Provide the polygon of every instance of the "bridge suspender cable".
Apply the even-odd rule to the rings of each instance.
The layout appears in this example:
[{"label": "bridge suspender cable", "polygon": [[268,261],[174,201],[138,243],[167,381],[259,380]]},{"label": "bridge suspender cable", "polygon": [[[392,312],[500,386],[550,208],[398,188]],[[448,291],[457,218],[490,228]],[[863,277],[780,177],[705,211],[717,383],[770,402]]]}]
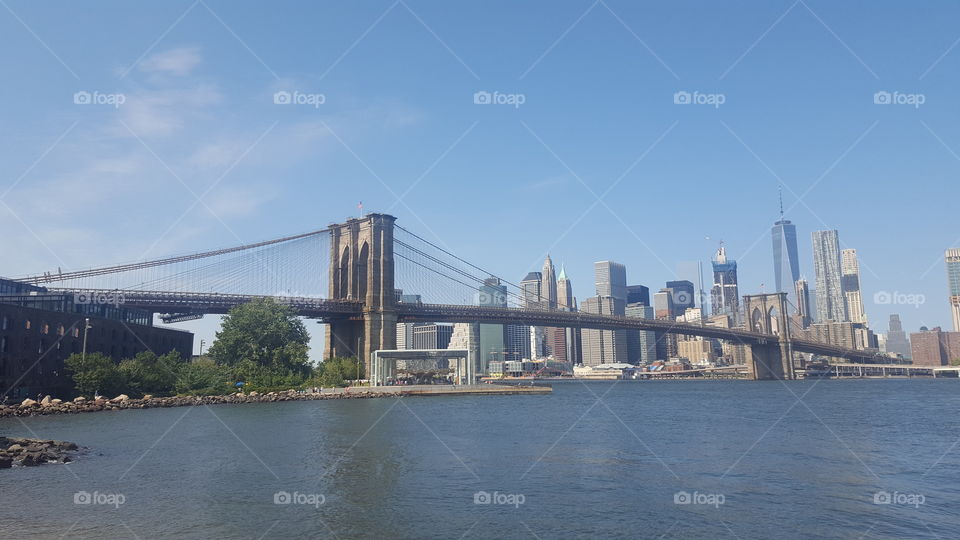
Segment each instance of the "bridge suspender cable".
[{"label": "bridge suspender cable", "polygon": [[329,228],[306,233],[250,244],[204,252],[153,260],[71,272],[48,273],[22,278],[17,281],[35,284],[50,283],[135,270],[200,259],[277,244],[313,236],[329,232]]}]

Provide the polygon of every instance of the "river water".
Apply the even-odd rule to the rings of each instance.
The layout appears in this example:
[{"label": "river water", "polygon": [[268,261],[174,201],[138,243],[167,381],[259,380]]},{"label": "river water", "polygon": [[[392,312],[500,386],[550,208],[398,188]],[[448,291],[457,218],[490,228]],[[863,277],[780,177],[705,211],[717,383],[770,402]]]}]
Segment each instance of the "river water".
[{"label": "river water", "polygon": [[708,381],[558,382],[550,396],[485,396],[358,399],[139,410],[0,420],[1,434],[68,440],[90,448],[71,464],[0,470],[0,537],[181,538],[773,538],[952,538],[960,528],[960,380],[824,380],[781,382]]}]

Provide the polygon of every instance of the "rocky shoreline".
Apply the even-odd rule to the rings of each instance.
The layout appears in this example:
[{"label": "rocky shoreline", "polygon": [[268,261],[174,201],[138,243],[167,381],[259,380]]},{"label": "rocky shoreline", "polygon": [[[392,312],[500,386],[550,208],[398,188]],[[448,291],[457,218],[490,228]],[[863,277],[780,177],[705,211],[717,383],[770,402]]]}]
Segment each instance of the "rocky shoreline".
[{"label": "rocky shoreline", "polygon": [[46,463],[68,463],[72,461],[69,453],[78,450],[78,446],[71,442],[13,437],[0,437],[0,469],[15,466],[34,466]]},{"label": "rocky shoreline", "polygon": [[46,396],[40,401],[26,399],[19,404],[0,406],[0,418],[33,416],[59,414],[71,414],[115,410],[224,404],[261,403],[284,401],[295,401],[390,397],[396,397],[395,393],[368,391],[361,389],[352,389],[348,391],[323,393],[302,393],[292,390],[262,394],[254,392],[215,396],[189,396],[155,397],[147,395],[139,399],[121,395],[111,399],[101,398],[90,400],[80,397],[72,401],[64,401]]}]

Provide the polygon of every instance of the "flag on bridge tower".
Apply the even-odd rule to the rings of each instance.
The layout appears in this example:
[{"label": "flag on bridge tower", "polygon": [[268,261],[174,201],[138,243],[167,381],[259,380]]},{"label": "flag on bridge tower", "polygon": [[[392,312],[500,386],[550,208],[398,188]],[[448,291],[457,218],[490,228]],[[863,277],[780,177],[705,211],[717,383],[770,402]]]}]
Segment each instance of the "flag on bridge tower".
[{"label": "flag on bridge tower", "polygon": [[360,201],[357,206],[360,216],[362,217],[363,208],[362,201]]}]

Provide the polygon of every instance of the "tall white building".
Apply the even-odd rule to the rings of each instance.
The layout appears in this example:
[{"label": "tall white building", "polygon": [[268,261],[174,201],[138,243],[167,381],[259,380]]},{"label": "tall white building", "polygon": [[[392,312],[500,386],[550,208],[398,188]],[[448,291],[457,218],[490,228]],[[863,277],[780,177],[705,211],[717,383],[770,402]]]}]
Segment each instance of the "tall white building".
[{"label": "tall white building", "polygon": [[860,275],[856,249],[845,249],[841,251],[841,282],[846,304],[848,318],[850,322],[867,324],[867,318],[864,310],[860,285]]},{"label": "tall white building", "polygon": [[[628,356],[627,349],[627,339],[625,330],[607,330],[583,329],[581,333],[582,337],[582,363],[586,366],[615,363],[627,363]],[[587,313],[611,315],[625,315],[624,301],[610,296],[597,296],[585,299],[581,304],[581,311]]]},{"label": "tall white building", "polygon": [[945,260],[948,277],[949,299],[951,309],[954,331],[960,333],[960,248],[953,248],[945,250]]},{"label": "tall white building", "polygon": [[842,290],[839,242],[837,230],[825,230],[812,232],[814,262],[816,281],[817,322],[824,323],[829,321],[836,322],[847,322],[846,307]]},{"label": "tall white building", "polygon": [[627,285],[625,265],[611,261],[600,261],[594,263],[595,269],[595,275],[596,295],[602,297],[609,296],[620,300],[626,303],[627,291]]}]

